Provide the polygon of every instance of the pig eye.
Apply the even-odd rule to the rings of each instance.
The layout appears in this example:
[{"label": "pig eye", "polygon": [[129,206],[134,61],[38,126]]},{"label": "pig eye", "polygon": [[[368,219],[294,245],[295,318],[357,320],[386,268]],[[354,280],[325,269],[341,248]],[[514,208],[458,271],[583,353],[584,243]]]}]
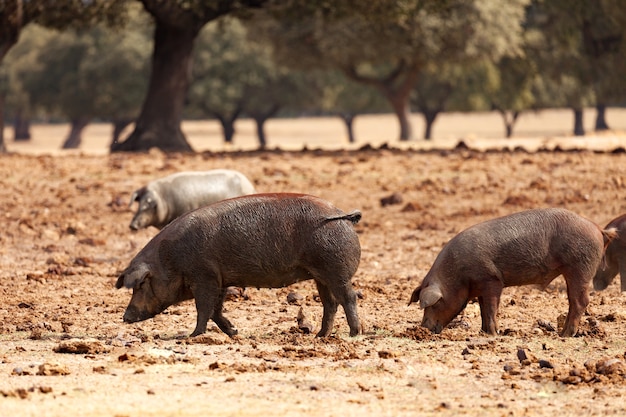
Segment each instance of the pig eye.
[{"label": "pig eye", "polygon": [[156,201],[151,198],[147,198],[143,203],[142,205],[143,209],[151,209],[156,207]]}]

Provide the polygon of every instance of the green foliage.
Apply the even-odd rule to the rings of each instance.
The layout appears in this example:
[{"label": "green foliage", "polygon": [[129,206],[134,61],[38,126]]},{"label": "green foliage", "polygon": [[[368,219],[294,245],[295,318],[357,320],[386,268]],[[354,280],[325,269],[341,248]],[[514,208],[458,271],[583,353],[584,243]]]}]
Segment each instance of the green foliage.
[{"label": "green foliage", "polygon": [[540,102],[544,105],[560,104],[578,108],[598,102],[607,103],[616,102],[626,94],[626,81],[623,76],[626,65],[626,13],[622,2],[613,0],[561,0],[541,1],[535,0],[532,5],[527,22],[528,30],[534,41],[528,52],[538,67],[538,74],[542,79],[538,84],[556,94],[552,100],[540,91],[536,93],[543,96]]},{"label": "green foliage", "polygon": [[387,112],[390,110],[388,104],[378,92],[370,86],[359,84],[347,78],[338,71],[319,71],[313,72],[316,82],[318,85],[317,89],[320,93],[319,97],[312,105],[316,106],[319,111],[326,114],[351,115],[380,112]]},{"label": "green foliage", "polygon": [[99,23],[103,23],[109,26],[116,27],[122,26],[127,22],[129,0],[23,0],[24,25],[31,22],[35,22],[47,27],[62,30],[70,28],[79,29],[88,29]]},{"label": "green foliage", "polygon": [[233,18],[224,18],[206,26],[199,35],[194,53],[193,82],[190,88],[188,101],[192,111],[203,114],[212,114],[231,115],[237,112],[243,112],[250,114],[269,111],[275,107],[293,107],[303,100],[308,89],[306,79],[302,75],[276,65],[272,58],[272,51],[269,45],[248,37],[246,29],[240,20]]},{"label": "green foliage", "polygon": [[[25,28],[22,39],[8,55],[6,64],[10,71],[13,82],[8,102],[14,108],[24,106],[35,107],[49,115],[66,117],[70,119],[85,118],[113,119],[135,117],[138,111],[146,91],[149,58],[150,42],[143,30],[119,29],[114,31],[98,25],[87,31],[77,31],[54,32],[35,25]],[[138,20],[134,23],[146,23]]]}]

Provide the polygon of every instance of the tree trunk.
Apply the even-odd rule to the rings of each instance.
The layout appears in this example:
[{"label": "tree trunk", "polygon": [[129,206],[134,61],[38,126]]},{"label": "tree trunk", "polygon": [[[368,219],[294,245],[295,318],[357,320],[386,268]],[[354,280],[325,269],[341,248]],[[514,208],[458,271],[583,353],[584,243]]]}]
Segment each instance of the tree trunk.
[{"label": "tree trunk", "polygon": [[259,143],[259,149],[261,150],[266,149],[267,143],[267,141],[264,127],[266,122],[267,118],[259,117],[255,117],[257,136]]},{"label": "tree trunk", "polygon": [[82,140],[82,133],[84,129],[89,123],[90,119],[86,118],[79,118],[71,121],[71,128],[68,136],[62,146],[62,149],[76,149],[80,147]]},{"label": "tree trunk", "polygon": [[381,78],[372,78],[359,75],[355,67],[350,67],[343,70],[347,77],[356,81],[370,85],[378,89],[386,97],[398,118],[400,126],[400,141],[407,141],[413,139],[412,127],[409,118],[411,112],[410,107],[410,98],[411,92],[417,81],[421,67],[420,63],[416,61],[409,64],[403,61],[399,63],[396,67],[387,77]]},{"label": "tree trunk", "polygon": [[3,91],[0,91],[0,153],[4,153],[6,152],[6,148],[4,140],[4,116],[3,118],[4,112],[5,100],[5,96]]},{"label": "tree trunk", "polygon": [[224,139],[225,143],[232,144],[233,142],[235,131],[235,120],[233,119],[220,119],[221,124],[222,126]]},{"label": "tree trunk", "polygon": [[168,25],[157,19],[154,37],[154,49],[152,61],[152,68],[147,95],[133,132],[124,142],[116,142],[112,144],[111,151],[146,151],[155,146],[164,151],[192,151],[181,129],[182,115],[185,97],[190,81],[193,44],[199,30],[193,27],[182,29]]},{"label": "tree trunk", "polygon": [[421,113],[423,113],[425,121],[425,127],[424,140],[432,140],[432,128],[437,117],[441,110],[425,110]]},{"label": "tree trunk", "polygon": [[280,106],[275,104],[268,110],[264,112],[261,111],[257,112],[251,112],[251,116],[252,116],[256,123],[257,136],[259,143],[259,149],[265,149],[267,145],[267,139],[264,127],[267,120],[276,115],[280,109]]},{"label": "tree trunk", "polygon": [[340,115],[340,116],[344,122],[347,130],[348,137],[349,143],[355,143],[355,138],[353,124],[354,126],[354,121],[356,117],[356,115],[352,114],[344,113]]},{"label": "tree trunk", "polygon": [[514,126],[521,112],[517,111],[513,111],[509,112],[506,110],[497,108],[499,109],[496,109],[500,114],[502,116],[505,127],[505,132],[506,138],[510,138],[513,133]]},{"label": "tree trunk", "polygon": [[112,121],[113,127],[112,137],[112,141],[111,143],[113,144],[118,142],[122,132],[128,126],[135,120],[133,119],[118,119]]},{"label": "tree trunk", "polygon": [[239,106],[229,115],[225,115],[217,113],[208,109],[205,110],[212,114],[220,123],[222,127],[223,135],[225,143],[232,144],[234,140],[234,136],[236,131],[235,127],[235,123],[242,111],[241,107]]},{"label": "tree trunk", "polygon": [[2,8],[0,11],[0,64],[4,57],[14,44],[18,41],[22,26],[24,25],[23,0],[8,0],[2,2]]},{"label": "tree trunk", "polygon": [[[10,0],[2,2],[2,10],[0,10],[0,64],[2,64],[3,59],[6,54],[18,41],[22,26],[24,25],[23,6],[22,0]],[[6,148],[4,140],[4,112],[6,88],[6,80],[0,76],[0,152],[6,152]]]},{"label": "tree trunk", "polygon": [[413,133],[411,124],[409,119],[410,113],[410,104],[409,95],[397,92],[387,91],[387,96],[393,109],[393,110],[397,117],[399,122],[400,132],[399,141],[408,141],[413,139]]},{"label": "tree trunk", "polygon": [[583,109],[581,108],[575,108],[573,109],[574,113],[574,135],[577,136],[584,136],[585,132],[583,124]]},{"label": "tree trunk", "polygon": [[31,139],[30,128],[30,119],[23,117],[23,111],[19,109],[16,113],[13,125],[14,129],[14,141],[27,141]]},{"label": "tree trunk", "polygon": [[606,106],[605,104],[598,103],[596,106],[597,113],[595,126],[595,130],[598,131],[609,130],[609,127],[606,121]]}]

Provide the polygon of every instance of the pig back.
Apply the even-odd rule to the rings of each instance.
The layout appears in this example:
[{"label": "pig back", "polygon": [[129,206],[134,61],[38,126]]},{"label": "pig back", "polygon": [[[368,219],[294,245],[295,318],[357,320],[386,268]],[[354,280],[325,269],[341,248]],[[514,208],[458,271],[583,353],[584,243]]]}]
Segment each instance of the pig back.
[{"label": "pig back", "polygon": [[338,280],[349,281],[356,271],[360,260],[360,245],[357,235],[349,220],[328,220],[346,214],[322,199],[310,196],[297,194],[258,194],[225,200],[190,212],[176,220],[162,230],[162,239],[171,241],[178,253],[194,254],[181,260],[176,268],[183,270],[191,268],[208,270],[219,275],[223,286],[230,285],[262,287],[282,287],[298,281],[328,275],[331,270]]},{"label": "pig back", "polygon": [[575,269],[586,275],[593,274],[602,256],[603,238],[598,226],[592,222],[568,210],[554,208],[523,211],[475,225],[458,235],[450,242],[456,253],[455,258],[460,259],[462,263],[472,263],[472,266],[457,266],[466,270],[473,268],[501,278],[505,286],[533,284],[546,285],[566,268]]}]

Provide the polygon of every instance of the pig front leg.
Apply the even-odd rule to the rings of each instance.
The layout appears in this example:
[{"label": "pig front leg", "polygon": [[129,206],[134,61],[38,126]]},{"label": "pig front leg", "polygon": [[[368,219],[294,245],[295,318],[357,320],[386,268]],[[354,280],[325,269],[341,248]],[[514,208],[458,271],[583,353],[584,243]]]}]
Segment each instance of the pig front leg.
[{"label": "pig front leg", "polygon": [[[212,285],[197,285],[191,288],[192,293],[194,297],[197,313],[197,323],[194,330],[190,336],[193,337],[204,333],[206,330],[208,322],[214,315],[216,306],[220,304],[219,299],[221,292],[216,283]],[[221,316],[221,312],[220,310],[219,316]]]},{"label": "pig front leg", "polygon": [[482,295],[478,297],[481,313],[482,324],[481,328],[482,332],[491,335],[496,335],[498,330],[497,325],[497,321],[496,319],[499,307],[501,294],[503,286],[499,281],[499,285],[495,284]]}]

